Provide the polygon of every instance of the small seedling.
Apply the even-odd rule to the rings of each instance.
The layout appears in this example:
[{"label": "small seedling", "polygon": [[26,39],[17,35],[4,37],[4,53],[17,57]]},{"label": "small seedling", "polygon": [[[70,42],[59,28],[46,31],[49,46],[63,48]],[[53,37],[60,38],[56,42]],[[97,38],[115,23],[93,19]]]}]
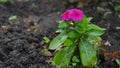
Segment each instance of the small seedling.
[{"label": "small seedling", "polygon": [[72,61],[72,65],[75,66],[76,66],[78,62],[80,62],[78,58],[75,56],[73,56]]},{"label": "small seedling", "polygon": [[120,67],[120,60],[118,59],[115,60],[116,62]]},{"label": "small seedling", "polygon": [[43,39],[45,43],[49,43],[50,41],[48,37],[43,37]]},{"label": "small seedling", "polygon": [[120,5],[116,5],[115,4],[114,9],[116,12],[120,11]]},{"label": "small seedling", "polygon": [[15,20],[17,17],[16,15],[11,15],[13,16],[10,16],[8,20],[11,21]]}]

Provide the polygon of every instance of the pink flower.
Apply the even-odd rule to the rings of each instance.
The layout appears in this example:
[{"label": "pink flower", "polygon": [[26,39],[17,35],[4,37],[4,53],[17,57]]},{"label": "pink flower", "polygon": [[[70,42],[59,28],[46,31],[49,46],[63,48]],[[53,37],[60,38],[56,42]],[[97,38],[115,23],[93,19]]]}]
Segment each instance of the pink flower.
[{"label": "pink flower", "polygon": [[68,10],[61,15],[62,16],[62,20],[66,20],[66,21],[70,20],[72,12],[71,14],[71,10]]},{"label": "pink flower", "polygon": [[62,16],[62,20],[66,20],[66,21],[70,20],[74,21],[78,21],[82,20],[82,19],[84,15],[83,11],[78,9],[71,9],[69,10],[68,10],[61,15]]},{"label": "pink flower", "polygon": [[82,10],[75,9],[71,9],[72,12],[71,17],[72,15],[71,19],[74,21],[79,21],[83,19],[81,18],[85,15],[84,14]]}]

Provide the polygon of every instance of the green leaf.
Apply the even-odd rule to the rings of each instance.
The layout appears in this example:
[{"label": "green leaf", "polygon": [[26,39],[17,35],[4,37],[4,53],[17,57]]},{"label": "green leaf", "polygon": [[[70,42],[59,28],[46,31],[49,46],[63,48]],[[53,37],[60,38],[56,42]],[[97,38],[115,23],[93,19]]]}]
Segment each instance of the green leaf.
[{"label": "green leaf", "polygon": [[83,65],[88,67],[92,67],[96,64],[97,60],[96,51],[93,46],[95,45],[93,45],[89,42],[86,40],[82,40],[82,38],[79,44],[79,49],[80,53],[81,61]]},{"label": "green leaf", "polygon": [[89,22],[94,18],[91,17],[87,17],[87,21]]},{"label": "green leaf", "polygon": [[75,24],[75,30],[80,33],[84,33],[87,29],[88,21],[88,19],[84,16],[82,20],[81,21],[77,21]]},{"label": "green leaf", "polygon": [[59,33],[63,31],[62,29],[58,29],[57,31],[56,29],[56,33]]},{"label": "green leaf", "polygon": [[92,43],[95,42],[95,43],[101,41],[102,40],[101,37],[97,36],[88,36],[87,39],[89,41]]},{"label": "green leaf", "polygon": [[120,65],[120,60],[118,59],[115,60],[118,65]]},{"label": "green leaf", "polygon": [[60,65],[56,65],[56,68],[60,68]]},{"label": "green leaf", "polygon": [[73,56],[72,61],[73,62],[79,62],[79,59],[75,56]]},{"label": "green leaf", "polygon": [[74,31],[72,31],[68,33],[68,37],[74,39],[72,38],[77,38],[81,35],[80,34]]},{"label": "green leaf", "polygon": [[64,58],[62,57],[65,57],[66,53],[66,50],[64,49],[62,49],[58,52],[57,52],[53,60],[55,61],[53,62],[57,65],[60,65],[63,61]]},{"label": "green leaf", "polygon": [[93,24],[90,24],[86,27],[88,27],[88,30],[94,29],[97,30],[105,30],[103,29],[98,26]]},{"label": "green leaf", "polygon": [[43,39],[45,43],[49,43],[50,41],[48,37],[43,37]]},{"label": "green leaf", "polygon": [[14,20],[18,17],[15,15],[13,15],[9,17],[10,22],[12,20]]},{"label": "green leaf", "polygon": [[92,30],[88,30],[86,33],[87,35],[92,36],[100,36],[105,33],[104,32],[103,30],[98,30],[90,29]]},{"label": "green leaf", "polygon": [[69,46],[73,44],[73,41],[69,40],[71,39],[66,39],[64,43],[64,46]]},{"label": "green leaf", "polygon": [[63,29],[68,27],[68,26],[67,22],[63,21],[60,21],[58,25],[58,28]]},{"label": "green leaf", "polygon": [[80,33],[84,33],[87,29],[87,28],[80,26],[75,26],[75,30]]},{"label": "green leaf", "polygon": [[64,33],[62,33],[60,34],[52,40],[50,44],[49,49],[55,49],[59,47],[67,38],[67,35]]},{"label": "green leaf", "polygon": [[84,16],[82,20],[81,21],[77,21],[76,20],[75,25],[80,26],[86,26],[87,23],[88,25],[88,19]]},{"label": "green leaf", "polygon": [[76,66],[78,64],[76,63],[72,63],[73,66]]},{"label": "green leaf", "polygon": [[59,51],[57,52],[53,59],[53,60],[56,65],[60,65],[62,67],[67,66],[69,63],[72,55],[74,51],[76,46],[75,45],[71,45],[71,46],[64,48],[63,48]]},{"label": "green leaf", "polygon": [[83,24],[89,23],[89,17],[88,19],[85,15],[81,21],[79,22]]},{"label": "green leaf", "polygon": [[104,34],[104,29],[103,29],[98,26],[93,24],[89,24],[88,27],[88,28],[85,34],[91,39],[92,39],[96,40],[95,39],[97,40],[95,41],[100,40],[102,39],[97,36],[102,36],[100,35]]}]

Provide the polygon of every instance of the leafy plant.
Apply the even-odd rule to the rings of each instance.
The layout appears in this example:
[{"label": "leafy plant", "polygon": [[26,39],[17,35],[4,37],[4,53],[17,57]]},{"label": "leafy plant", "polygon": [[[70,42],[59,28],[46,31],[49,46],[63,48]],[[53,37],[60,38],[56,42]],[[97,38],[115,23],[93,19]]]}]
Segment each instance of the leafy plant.
[{"label": "leafy plant", "polygon": [[55,55],[53,59],[54,62],[56,66],[57,67],[61,68],[69,66],[69,65],[72,60],[72,65],[75,66],[80,63],[77,62],[81,62],[84,66],[89,67],[94,67],[96,65],[98,57],[97,59],[97,52],[96,52],[99,46],[98,42],[102,41],[101,40],[100,36],[103,34],[104,34],[104,29],[103,29],[98,26],[91,23],[90,24],[91,17],[86,17],[83,12],[82,10],[76,9],[70,9],[68,10],[61,15],[62,17],[62,21],[60,21],[58,27],[60,29],[56,30],[60,32],[60,34],[53,39],[50,44],[49,49],[53,50],[58,48],[60,49]]}]

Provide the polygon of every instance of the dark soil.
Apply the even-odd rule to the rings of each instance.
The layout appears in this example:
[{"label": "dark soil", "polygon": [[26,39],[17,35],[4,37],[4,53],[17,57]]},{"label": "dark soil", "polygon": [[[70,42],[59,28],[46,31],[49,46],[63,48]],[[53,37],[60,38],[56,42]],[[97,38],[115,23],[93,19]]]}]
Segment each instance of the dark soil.
[{"label": "dark soil", "polygon": [[[48,61],[50,57],[44,55],[40,52],[44,45],[41,44],[42,40],[43,37],[46,36],[50,38],[51,39],[56,35],[55,32],[55,31],[57,28],[57,21],[61,20],[60,19],[60,14],[67,8],[71,8],[75,7],[80,8],[76,6],[77,2],[70,3],[58,0],[31,0],[28,2],[12,2],[1,3],[0,6],[0,68],[54,68],[51,64],[46,61]],[[111,45],[112,46],[106,46],[106,49],[110,51],[120,50],[120,25],[119,14],[115,12],[111,6],[106,2],[102,1],[98,1],[100,2],[91,2],[84,6],[84,8],[82,8],[87,16],[92,16],[93,18],[92,22],[95,24],[99,25],[101,27],[106,29],[106,33],[102,36],[104,42],[108,41]],[[105,57],[99,57],[102,59],[100,64],[99,67],[102,68],[119,68],[119,67],[116,63],[105,59]],[[17,17],[17,19],[13,21],[9,21],[8,18],[12,15],[16,15]],[[104,18],[104,13],[107,12],[111,12],[105,17]],[[81,64],[81,67],[79,68],[84,68]],[[105,10],[98,9],[101,8]],[[119,30],[118,28],[119,26]]]},{"label": "dark soil", "polygon": [[[37,48],[40,48],[39,41],[40,40],[36,37],[35,36],[32,32],[28,31],[27,31],[25,26],[23,26],[24,24],[19,25],[21,24],[17,25],[10,25],[11,29],[10,27],[7,31],[0,29],[0,68],[51,68],[51,66],[46,62],[47,58],[41,54],[40,53],[39,49]],[[30,43],[34,42],[35,44],[33,45]],[[16,27],[18,28],[15,28]]]}]

